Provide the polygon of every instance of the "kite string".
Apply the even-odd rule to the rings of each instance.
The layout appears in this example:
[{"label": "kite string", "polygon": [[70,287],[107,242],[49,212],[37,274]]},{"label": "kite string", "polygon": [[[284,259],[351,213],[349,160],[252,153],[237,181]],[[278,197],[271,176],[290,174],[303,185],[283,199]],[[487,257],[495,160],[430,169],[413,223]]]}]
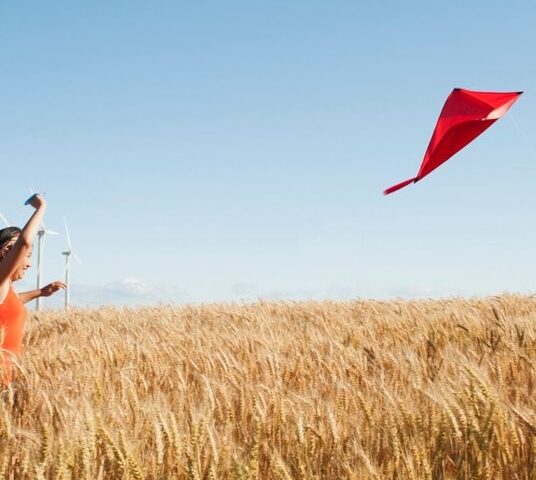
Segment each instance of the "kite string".
[{"label": "kite string", "polygon": [[516,120],[514,115],[510,112],[508,116],[511,120],[518,133],[523,139],[526,145],[529,149],[533,156],[536,157],[536,148],[535,146],[529,138],[527,134],[523,131]]}]

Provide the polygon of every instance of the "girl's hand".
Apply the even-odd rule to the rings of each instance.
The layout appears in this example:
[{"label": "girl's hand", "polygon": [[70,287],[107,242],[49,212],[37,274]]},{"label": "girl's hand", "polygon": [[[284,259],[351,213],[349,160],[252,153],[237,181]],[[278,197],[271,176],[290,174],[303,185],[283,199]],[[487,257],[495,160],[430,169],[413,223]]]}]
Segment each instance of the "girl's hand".
[{"label": "girl's hand", "polygon": [[61,289],[65,290],[67,287],[64,283],[59,281],[56,281],[49,284],[42,288],[41,287],[41,292],[40,296],[47,297],[48,297],[55,293]]},{"label": "girl's hand", "polygon": [[38,194],[33,195],[25,202],[29,204],[37,210],[38,209],[47,205],[43,196]]}]

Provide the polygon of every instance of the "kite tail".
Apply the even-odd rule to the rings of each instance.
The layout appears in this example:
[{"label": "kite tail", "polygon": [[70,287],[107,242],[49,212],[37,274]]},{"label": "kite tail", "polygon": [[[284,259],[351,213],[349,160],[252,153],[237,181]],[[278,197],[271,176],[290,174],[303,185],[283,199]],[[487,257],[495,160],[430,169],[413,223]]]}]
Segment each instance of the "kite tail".
[{"label": "kite tail", "polygon": [[388,195],[412,183],[415,183],[419,178],[420,177],[416,177],[409,179],[395,185],[383,191],[384,195]]}]

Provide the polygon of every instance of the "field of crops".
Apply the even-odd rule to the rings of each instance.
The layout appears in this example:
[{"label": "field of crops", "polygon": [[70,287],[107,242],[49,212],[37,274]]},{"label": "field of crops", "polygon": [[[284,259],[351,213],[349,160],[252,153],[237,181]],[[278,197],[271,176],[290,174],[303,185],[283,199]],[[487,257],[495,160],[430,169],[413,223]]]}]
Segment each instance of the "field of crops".
[{"label": "field of crops", "polygon": [[25,340],[26,349],[14,392],[5,392],[0,407],[0,478],[21,479],[489,479],[536,479],[536,298],[505,295],[486,299],[432,301],[281,303],[93,310],[43,313],[29,318]]}]

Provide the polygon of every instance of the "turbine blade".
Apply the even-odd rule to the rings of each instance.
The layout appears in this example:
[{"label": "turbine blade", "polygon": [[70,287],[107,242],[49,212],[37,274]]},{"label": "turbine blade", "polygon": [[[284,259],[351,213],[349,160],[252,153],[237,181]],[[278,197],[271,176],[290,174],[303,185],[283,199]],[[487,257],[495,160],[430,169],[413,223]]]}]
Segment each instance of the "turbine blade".
[{"label": "turbine blade", "polygon": [[67,240],[69,251],[72,251],[72,246],[69,231],[67,223],[66,217],[64,217],[64,223]]},{"label": "turbine blade", "polygon": [[76,255],[73,251],[72,256],[80,265],[83,265],[83,263],[77,255]]},{"label": "turbine blade", "polygon": [[11,226],[10,225],[10,224],[4,215],[0,212],[0,218],[4,223],[6,226],[7,227]]},{"label": "turbine blade", "polygon": [[46,235],[59,235],[59,233],[55,231],[47,229],[44,223],[44,221],[41,222],[41,227],[40,231],[41,231]]}]

